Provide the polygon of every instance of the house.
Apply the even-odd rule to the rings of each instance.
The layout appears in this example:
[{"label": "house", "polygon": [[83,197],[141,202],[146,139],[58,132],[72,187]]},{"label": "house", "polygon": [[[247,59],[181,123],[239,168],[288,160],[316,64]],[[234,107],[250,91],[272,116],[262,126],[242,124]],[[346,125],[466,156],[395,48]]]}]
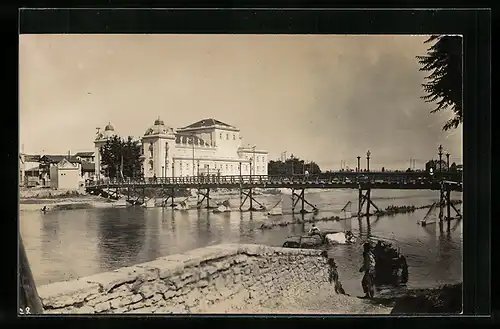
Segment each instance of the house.
[{"label": "house", "polygon": [[95,161],[95,153],[93,152],[79,152],[75,154],[75,157],[83,163],[83,162],[94,163]]},{"label": "house", "polygon": [[[154,122],[145,132],[141,139],[142,153],[142,169],[144,177],[175,177],[205,175],[267,175],[268,169],[268,152],[250,145],[244,146],[239,128],[212,118],[204,119],[183,127],[175,129],[168,126],[158,117]],[[98,132],[94,141],[96,158],[96,175],[99,176],[101,172],[99,149],[110,138],[116,134],[113,126],[109,123],[102,132]]]},{"label": "house", "polygon": [[94,180],[96,179],[95,174],[95,163],[86,162],[82,162],[81,167],[81,175],[84,180],[85,181],[90,180]]},{"label": "house", "polygon": [[64,158],[56,164],[50,166],[50,186],[55,189],[76,190],[82,185],[81,170],[80,164],[76,162],[71,162]]},{"label": "house", "polygon": [[37,155],[19,154],[20,162],[20,186],[35,186],[40,185],[40,161],[41,155]]},{"label": "house", "polygon": [[81,169],[81,161],[74,156],[66,155],[68,156],[62,155],[43,155],[40,159],[40,164],[39,166],[40,170],[40,174],[41,184],[45,186],[52,186],[51,181],[51,168],[57,165],[64,159],[70,163],[75,165],[78,169],[79,176]]}]

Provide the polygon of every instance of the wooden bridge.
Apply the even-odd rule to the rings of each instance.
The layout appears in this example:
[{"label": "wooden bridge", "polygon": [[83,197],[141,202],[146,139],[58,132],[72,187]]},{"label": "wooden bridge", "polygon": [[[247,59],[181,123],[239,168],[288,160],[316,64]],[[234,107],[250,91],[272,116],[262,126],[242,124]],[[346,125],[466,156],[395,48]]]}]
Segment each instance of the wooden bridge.
[{"label": "wooden bridge", "polygon": [[[209,208],[210,190],[219,189],[240,189],[240,211],[248,199],[250,204],[248,210],[252,211],[257,209],[253,207],[254,202],[263,207],[253,196],[255,188],[268,189],[292,189],[292,210],[301,200],[301,208],[300,213],[307,213],[305,205],[312,207],[312,211],[317,211],[316,207],[305,200],[305,189],[355,189],[359,190],[358,216],[364,216],[370,214],[370,205],[379,210],[371,199],[371,189],[391,189],[432,190],[440,191],[440,218],[443,218],[443,210],[446,206],[448,211],[447,218],[451,218],[450,213],[452,191],[462,192],[462,174],[455,172],[437,172],[432,174],[425,172],[336,172],[313,175],[249,175],[172,177],[151,178],[138,180],[103,180],[87,183],[86,188],[89,193],[107,196],[118,196],[120,192],[125,190],[129,200],[131,191],[142,191],[142,201],[140,197],[130,203],[141,204],[145,203],[145,189],[159,189],[166,199],[165,204],[170,199],[173,208],[175,191],[179,189],[197,189],[199,195],[204,197],[198,204],[199,209],[206,199],[206,207]],[[366,212],[362,209],[366,205]]]}]

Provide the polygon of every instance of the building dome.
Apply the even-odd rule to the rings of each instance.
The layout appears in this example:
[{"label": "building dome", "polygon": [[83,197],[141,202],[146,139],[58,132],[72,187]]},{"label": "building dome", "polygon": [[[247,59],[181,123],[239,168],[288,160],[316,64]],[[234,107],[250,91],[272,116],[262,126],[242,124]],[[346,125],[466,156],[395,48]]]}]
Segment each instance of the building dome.
[{"label": "building dome", "polygon": [[164,121],[159,118],[161,117],[158,117],[154,122],[153,126],[152,126],[146,130],[145,135],[145,136],[149,135],[166,134],[173,134],[173,128],[165,126]]},{"label": "building dome", "polygon": [[112,123],[107,123],[109,124],[105,127],[105,131],[114,131],[114,127],[110,124]]}]

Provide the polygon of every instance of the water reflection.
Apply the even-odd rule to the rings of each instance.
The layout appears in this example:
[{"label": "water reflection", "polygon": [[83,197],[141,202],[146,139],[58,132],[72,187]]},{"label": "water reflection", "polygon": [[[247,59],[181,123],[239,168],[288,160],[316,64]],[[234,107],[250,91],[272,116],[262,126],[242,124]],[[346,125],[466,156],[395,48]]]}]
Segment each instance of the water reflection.
[{"label": "water reflection", "polygon": [[127,212],[121,212],[117,209],[108,209],[104,212],[99,213],[102,217],[97,220],[97,227],[99,236],[98,243],[100,262],[100,267],[107,270],[114,268],[119,264],[136,262],[135,261],[140,259],[138,256],[145,244],[148,237],[146,230],[146,212],[136,208],[129,208]]},{"label": "water reflection", "polygon": [[[287,215],[267,217],[263,212],[235,212],[216,214],[206,210],[175,211],[170,208],[156,208],[150,209],[132,208],[94,209],[42,214],[25,212],[21,214],[21,232],[36,281],[40,284],[71,279],[152,260],[158,257],[187,251],[195,248],[222,243],[252,243],[281,246],[288,235],[303,235],[311,224],[299,220],[315,216],[320,218],[335,215],[342,216],[340,210],[354,194],[346,190],[335,193],[320,193],[308,195],[307,198],[322,210],[318,215]],[[373,216],[316,223],[321,230],[341,230],[351,226],[354,234],[363,237],[381,238],[394,241],[405,255],[409,264],[412,284],[461,279],[461,227],[458,222],[455,230],[439,230],[439,224],[422,227],[416,223],[425,216],[426,210],[408,214],[377,218]],[[357,271],[361,260],[361,244],[349,246],[338,246],[331,251],[339,261],[342,276],[346,281],[354,280],[353,289],[358,289],[360,278]],[[436,197],[431,193],[427,196],[421,194],[411,195],[405,200],[382,199],[377,202],[415,204],[426,198],[431,199]],[[298,220],[299,224],[265,230],[259,229],[263,222],[281,220]],[[272,199],[261,201],[269,205],[278,202]]]}]

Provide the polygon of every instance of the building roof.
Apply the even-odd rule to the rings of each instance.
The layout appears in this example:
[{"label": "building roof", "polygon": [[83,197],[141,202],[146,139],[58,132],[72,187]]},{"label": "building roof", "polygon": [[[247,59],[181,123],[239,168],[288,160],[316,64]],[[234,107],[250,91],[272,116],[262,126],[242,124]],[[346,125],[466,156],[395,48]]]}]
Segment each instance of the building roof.
[{"label": "building roof", "polygon": [[39,162],[41,157],[40,155],[25,155],[24,157],[24,161],[27,162]]},{"label": "building roof", "polygon": [[75,154],[75,157],[89,157],[94,156],[94,152],[79,152]]},{"label": "building roof", "polygon": [[82,162],[82,171],[87,172],[95,172],[95,164],[93,163],[88,163],[84,162],[83,164]]},{"label": "building roof", "polygon": [[154,122],[153,126],[147,129],[144,135],[144,136],[162,134],[174,134],[174,132],[173,128],[165,126],[164,121],[159,118],[161,117],[158,117]]},{"label": "building roof", "polygon": [[27,171],[36,172],[40,171],[39,167],[37,166],[35,167],[34,167],[27,169],[23,170],[26,172]]},{"label": "building roof", "polygon": [[110,122],[109,122],[107,126],[105,127],[105,131],[114,131],[114,127],[112,126]]},{"label": "building roof", "polygon": [[191,145],[193,142],[193,137],[194,139],[194,145],[210,146],[211,145],[199,137],[194,135],[182,134],[176,134],[176,143],[181,144],[187,144]]},{"label": "building roof", "polygon": [[81,163],[81,161],[74,156],[67,157],[69,156],[66,155],[43,155],[45,156],[41,157],[41,160],[47,161],[51,163],[58,163],[64,159],[69,160],[69,162],[74,163]]},{"label": "building roof", "polygon": [[204,128],[212,127],[216,125],[227,127],[230,128],[234,128],[236,127],[227,124],[218,120],[212,118],[208,119],[204,119],[187,126],[180,129]]}]

